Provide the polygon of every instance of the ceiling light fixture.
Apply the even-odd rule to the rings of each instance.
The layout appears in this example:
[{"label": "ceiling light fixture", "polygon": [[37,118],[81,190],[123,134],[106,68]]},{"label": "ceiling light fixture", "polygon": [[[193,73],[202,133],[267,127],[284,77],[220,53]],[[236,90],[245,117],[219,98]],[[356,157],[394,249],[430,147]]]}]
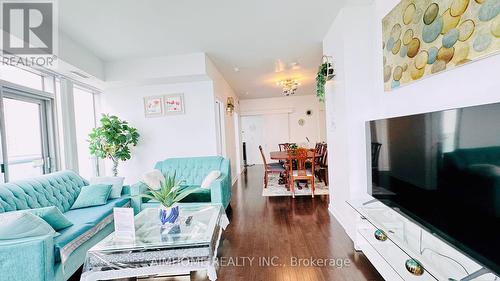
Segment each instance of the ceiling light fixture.
[{"label": "ceiling light fixture", "polygon": [[299,86],[301,85],[299,81],[298,80],[290,79],[285,79],[287,80],[282,80],[277,82],[277,85],[282,87],[283,89],[283,95],[287,96],[294,95]]}]

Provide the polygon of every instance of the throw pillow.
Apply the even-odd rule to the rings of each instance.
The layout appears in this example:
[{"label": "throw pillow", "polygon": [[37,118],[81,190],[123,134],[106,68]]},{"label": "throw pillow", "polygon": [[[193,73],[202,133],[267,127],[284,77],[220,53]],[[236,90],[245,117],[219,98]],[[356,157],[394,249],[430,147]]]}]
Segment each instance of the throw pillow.
[{"label": "throw pillow", "polygon": [[42,219],[32,214],[24,212],[9,212],[0,214],[0,222],[2,226],[0,229],[0,241],[3,240],[17,239],[33,237],[44,235],[54,235],[55,233],[54,229],[46,222]]},{"label": "throw pillow", "polygon": [[211,171],[205,178],[202,182],[201,187],[206,189],[210,187],[213,182],[220,177],[221,173],[219,170],[214,170],[216,171]]},{"label": "throw pillow", "polygon": [[123,187],[124,177],[114,177],[105,176],[101,177],[95,177],[91,178],[90,183],[90,185],[103,184],[108,184],[112,185],[112,187],[111,194],[109,198],[111,199],[115,199],[121,197],[122,189]]},{"label": "throw pillow", "polygon": [[111,193],[112,185],[108,184],[109,185],[103,184],[97,184],[95,185],[90,185],[82,187],[80,193],[77,198],[75,202],[70,209],[76,209],[94,206],[105,205]]},{"label": "throw pillow", "polygon": [[73,223],[67,219],[64,215],[58,208],[54,206],[48,207],[23,210],[20,212],[27,212],[39,217],[46,221],[53,229],[57,231],[68,227],[73,225]]}]

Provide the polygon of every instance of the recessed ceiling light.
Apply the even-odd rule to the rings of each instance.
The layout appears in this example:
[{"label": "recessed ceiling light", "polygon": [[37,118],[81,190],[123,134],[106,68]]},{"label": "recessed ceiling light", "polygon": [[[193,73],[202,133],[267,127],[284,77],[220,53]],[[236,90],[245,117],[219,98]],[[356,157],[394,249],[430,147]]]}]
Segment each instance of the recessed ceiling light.
[{"label": "recessed ceiling light", "polygon": [[237,72],[241,71],[240,70],[238,67],[234,67],[234,71]]}]

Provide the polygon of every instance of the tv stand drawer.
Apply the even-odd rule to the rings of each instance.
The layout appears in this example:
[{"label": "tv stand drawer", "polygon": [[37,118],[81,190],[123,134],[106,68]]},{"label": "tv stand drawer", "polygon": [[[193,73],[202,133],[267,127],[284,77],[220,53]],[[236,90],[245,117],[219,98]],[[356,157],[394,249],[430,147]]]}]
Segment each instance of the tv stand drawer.
[{"label": "tv stand drawer", "polygon": [[358,233],[380,256],[403,280],[411,280],[432,281],[439,280],[423,269],[423,266],[417,261],[413,259],[408,255],[389,239],[384,239],[379,235],[375,235],[375,233],[380,234],[374,226],[368,225],[358,228]]}]

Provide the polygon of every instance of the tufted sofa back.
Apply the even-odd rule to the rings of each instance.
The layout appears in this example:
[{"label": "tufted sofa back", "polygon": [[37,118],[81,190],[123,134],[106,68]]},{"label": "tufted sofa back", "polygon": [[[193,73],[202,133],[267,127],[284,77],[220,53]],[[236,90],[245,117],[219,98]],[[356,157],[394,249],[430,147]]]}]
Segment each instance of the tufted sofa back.
[{"label": "tufted sofa back", "polygon": [[173,158],[168,159],[156,163],[155,168],[161,171],[166,176],[172,176],[175,171],[177,180],[184,180],[186,185],[201,185],[202,181],[208,174],[210,172],[214,170],[220,170],[222,174],[229,175],[229,161],[219,156],[210,156],[208,157]]},{"label": "tufted sofa back", "polygon": [[26,180],[0,184],[0,213],[4,212],[53,206],[57,207],[63,212],[68,211],[76,199],[82,187],[89,183],[73,171],[66,170]]}]

